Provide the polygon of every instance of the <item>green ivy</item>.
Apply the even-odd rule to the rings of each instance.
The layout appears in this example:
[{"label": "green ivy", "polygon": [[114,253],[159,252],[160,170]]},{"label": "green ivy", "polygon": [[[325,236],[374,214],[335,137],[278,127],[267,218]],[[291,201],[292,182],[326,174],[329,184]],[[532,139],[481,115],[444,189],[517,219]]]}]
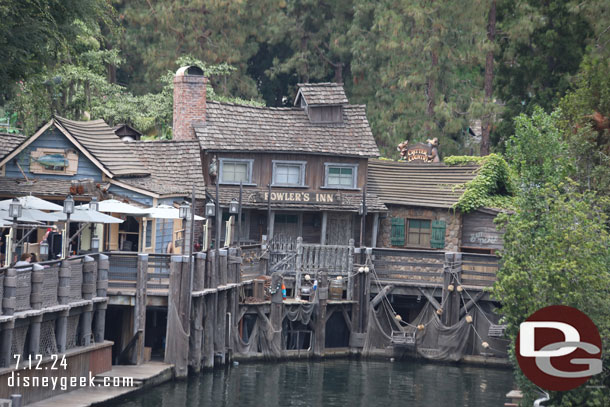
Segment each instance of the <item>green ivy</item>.
[{"label": "green ivy", "polygon": [[446,157],[444,161],[446,165],[470,165],[474,164],[480,166],[474,179],[459,187],[464,187],[464,192],[453,207],[465,213],[469,212],[481,207],[500,208],[513,208],[513,197],[515,190],[512,180],[511,169],[503,157],[497,154],[491,154],[483,157],[475,156],[458,156]]}]

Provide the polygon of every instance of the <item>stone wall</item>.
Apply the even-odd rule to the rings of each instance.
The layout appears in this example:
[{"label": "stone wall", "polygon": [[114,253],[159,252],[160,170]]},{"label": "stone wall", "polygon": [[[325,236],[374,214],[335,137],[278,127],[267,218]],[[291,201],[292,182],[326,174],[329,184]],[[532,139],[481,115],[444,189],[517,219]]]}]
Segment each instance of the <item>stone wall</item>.
[{"label": "stone wall", "polygon": [[389,210],[386,217],[380,220],[380,224],[377,247],[393,247],[390,242],[391,218],[397,217],[406,219],[409,218],[414,218],[436,220],[442,220],[446,222],[445,245],[445,251],[459,251],[460,243],[462,214],[449,209],[439,208],[429,208],[391,205],[387,205]]}]

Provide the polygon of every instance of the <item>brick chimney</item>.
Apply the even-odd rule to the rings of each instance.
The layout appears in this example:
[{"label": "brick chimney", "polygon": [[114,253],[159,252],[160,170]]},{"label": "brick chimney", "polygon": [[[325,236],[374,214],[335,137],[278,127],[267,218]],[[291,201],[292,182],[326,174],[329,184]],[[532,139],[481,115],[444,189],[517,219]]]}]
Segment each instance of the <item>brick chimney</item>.
[{"label": "brick chimney", "polygon": [[186,66],[178,69],[173,81],[174,86],[173,103],[173,140],[195,140],[196,136],[194,130],[194,125],[205,123],[206,101],[206,89],[207,79],[200,68],[192,66]]}]

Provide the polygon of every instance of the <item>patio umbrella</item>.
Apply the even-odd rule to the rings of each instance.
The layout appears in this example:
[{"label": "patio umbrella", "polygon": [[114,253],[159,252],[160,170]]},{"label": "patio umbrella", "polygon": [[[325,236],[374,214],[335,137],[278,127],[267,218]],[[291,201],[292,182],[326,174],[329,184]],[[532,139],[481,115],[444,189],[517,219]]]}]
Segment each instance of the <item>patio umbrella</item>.
[{"label": "patio umbrella", "polygon": [[[62,206],[53,203],[30,195],[17,198],[21,204],[23,209],[47,210],[51,211],[55,211],[62,210]],[[12,199],[0,201],[0,209],[8,210]]]},{"label": "patio umbrella", "polygon": [[[159,206],[146,209],[148,214],[147,217],[161,219],[181,219],[179,215],[179,209],[168,205],[159,205]],[[203,220],[206,219],[202,217],[195,214],[194,219],[197,220]]]},{"label": "patio umbrella", "polygon": [[[44,212],[40,210],[34,209],[27,209],[23,208],[22,211],[22,216],[16,219],[20,222],[32,223],[45,222],[57,222],[57,217],[53,214]],[[8,210],[0,209],[0,219],[11,221],[13,220],[9,215]]]},{"label": "patio umbrella", "polygon": [[[97,211],[85,209],[76,208],[74,212],[70,216],[70,222],[85,223],[103,223],[107,224],[114,223],[124,223],[121,219],[106,215]],[[66,215],[62,212],[54,212],[53,215],[55,215],[58,221],[66,221]]]},{"label": "patio umbrella", "polygon": [[[148,213],[146,208],[142,208],[113,199],[98,202],[98,211],[106,213],[117,213],[133,215],[145,215]],[[84,204],[77,207],[79,209],[89,209],[89,204]]]}]

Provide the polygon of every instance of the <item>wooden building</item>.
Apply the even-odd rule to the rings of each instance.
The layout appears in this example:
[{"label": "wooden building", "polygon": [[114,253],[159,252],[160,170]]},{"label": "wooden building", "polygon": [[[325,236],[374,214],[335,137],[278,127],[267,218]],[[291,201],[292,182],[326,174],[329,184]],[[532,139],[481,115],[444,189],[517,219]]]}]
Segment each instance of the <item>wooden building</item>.
[{"label": "wooden building", "polygon": [[[349,104],[342,85],[334,83],[300,84],[293,108],[257,107],[207,101],[205,91],[206,79],[198,68],[186,67],[178,70],[174,82],[174,140],[199,140],[202,152],[203,173],[209,200],[215,201],[215,182],[219,184],[219,198],[223,219],[227,220],[230,201],[239,199],[240,183],[243,188],[241,238],[242,242],[260,242],[264,235],[271,237],[281,235],[290,238],[303,237],[304,242],[328,244],[347,244],[350,239],[359,240],[360,223],[359,210],[367,177],[368,159],[380,155],[367,120],[364,106]],[[370,218],[375,217],[386,208],[374,194],[367,193],[365,198]],[[267,220],[269,207],[271,218]]]},{"label": "wooden building", "polygon": [[[103,120],[81,122],[54,117],[33,135],[27,139],[20,135],[0,135],[0,198],[8,198],[30,194],[61,204],[70,193],[76,201],[87,202],[94,196],[100,200],[114,198],[144,207],[148,207],[163,204],[175,205],[191,197],[192,187],[196,185],[196,198],[203,200],[205,196],[201,168],[199,144],[195,141],[123,142]],[[174,222],[170,219],[153,219],[115,214],[126,222],[110,225],[104,232],[103,249],[151,252],[166,252],[182,229],[181,221]],[[83,231],[83,250],[88,250],[87,245],[89,232],[88,228]]]},{"label": "wooden building", "polygon": [[490,254],[502,248],[502,233],[497,230],[493,220],[499,211],[487,208],[483,208],[464,214],[453,208],[462,194],[464,185],[475,177],[478,169],[477,165],[455,166],[448,166],[442,163],[371,160],[369,164],[368,187],[388,208],[388,214],[381,219],[378,238],[378,247],[424,249],[468,252]]}]

